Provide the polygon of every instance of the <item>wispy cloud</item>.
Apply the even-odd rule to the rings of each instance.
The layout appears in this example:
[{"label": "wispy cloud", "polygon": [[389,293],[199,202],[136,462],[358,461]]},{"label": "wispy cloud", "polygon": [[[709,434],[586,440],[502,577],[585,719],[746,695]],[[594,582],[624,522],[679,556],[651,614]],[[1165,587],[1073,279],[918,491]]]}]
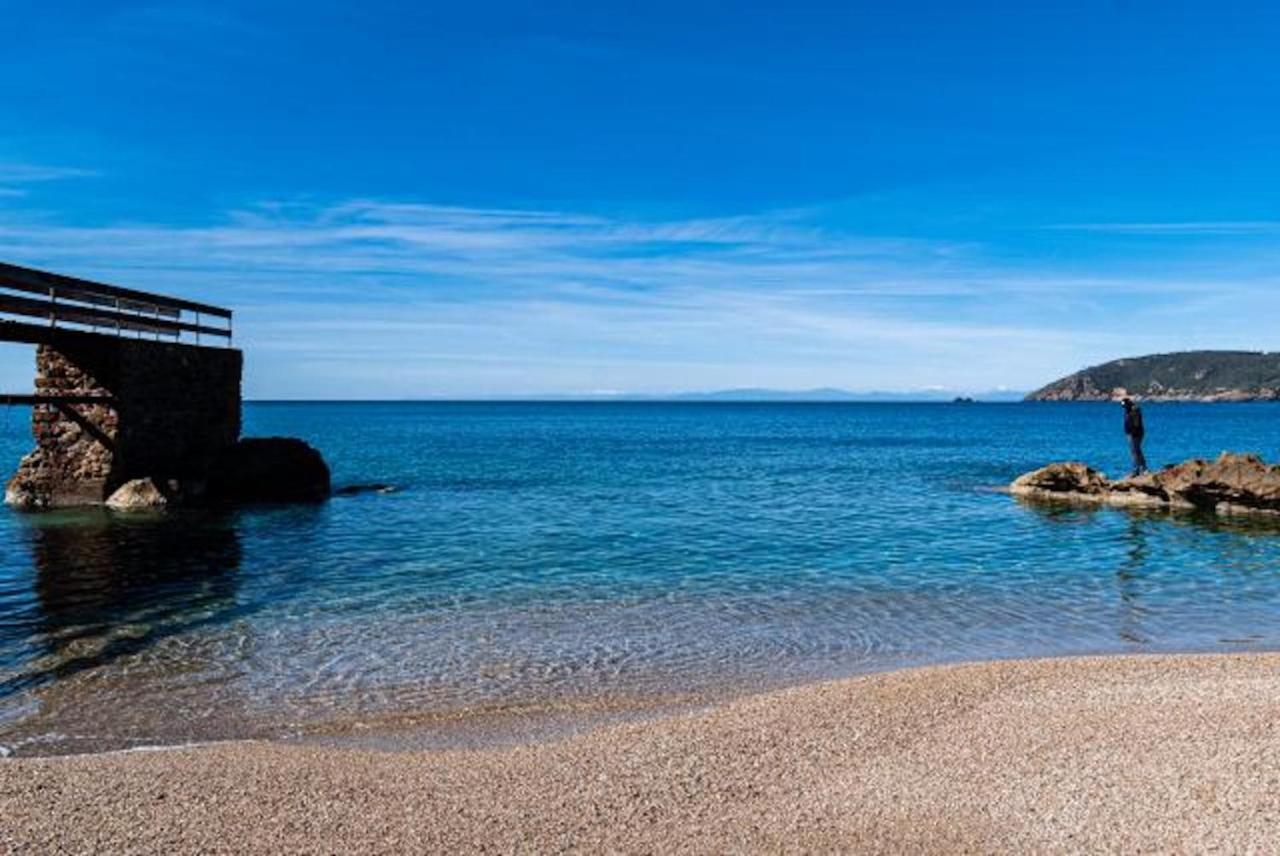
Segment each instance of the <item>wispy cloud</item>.
[{"label": "wispy cloud", "polygon": [[720,217],[654,220],[565,211],[477,208],[359,199],[328,205],[269,203],[238,210],[210,225],[123,224],[87,227],[28,222],[0,214],[0,257],[236,306],[240,339],[251,347],[250,392],[263,395],[437,395],[566,392],[605,388],[645,391],[744,386],[883,388],[1031,386],[1103,356],[1215,343],[1193,316],[1176,313],[1207,293],[1234,296],[1252,317],[1276,303],[1274,282],[1264,276],[1225,285],[1187,277],[1011,267],[974,243],[848,234],[812,210]]},{"label": "wispy cloud", "polygon": [[[676,289],[697,285],[730,289],[769,286],[781,289],[837,292],[922,293],[937,286],[909,274],[931,264],[947,265],[959,249],[951,243],[900,239],[867,239],[829,234],[790,215],[747,216],[669,221],[625,221],[573,213],[413,205],[360,200],[324,207],[274,203],[232,213],[221,225],[185,228],[140,224],[83,228],[0,220],[0,250],[29,257],[34,251],[49,259],[103,270],[169,272],[192,278],[235,271],[288,294],[310,277],[323,277],[333,284],[324,289],[352,297],[351,285],[397,290],[407,297],[464,284],[499,291],[573,292],[582,301],[603,293],[616,297],[632,290]],[[314,294],[314,283],[307,282],[300,292]],[[884,276],[895,265],[898,276]]]},{"label": "wispy cloud", "polygon": [[1103,223],[1058,224],[1049,228],[1063,230],[1120,234],[1149,235],[1264,235],[1280,233],[1280,221],[1255,220],[1251,221],[1218,221]]},{"label": "wispy cloud", "polygon": [[20,162],[0,162],[0,182],[12,184],[21,184],[91,177],[98,175],[97,171],[80,168]]}]

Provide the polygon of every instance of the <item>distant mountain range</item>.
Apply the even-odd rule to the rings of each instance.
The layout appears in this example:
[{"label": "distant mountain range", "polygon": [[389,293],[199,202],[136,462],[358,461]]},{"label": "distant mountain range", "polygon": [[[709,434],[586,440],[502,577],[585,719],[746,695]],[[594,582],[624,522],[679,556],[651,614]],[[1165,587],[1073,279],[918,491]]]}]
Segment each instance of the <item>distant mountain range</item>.
[{"label": "distant mountain range", "polygon": [[[780,390],[764,388],[735,388],[722,390],[663,393],[630,393],[609,391],[569,394],[560,393],[480,396],[451,398],[421,398],[399,399],[395,401],[478,401],[535,402],[842,402],[946,402],[969,403],[1022,401],[1026,395],[1020,391],[997,390],[964,393],[942,390],[872,391],[853,391],[836,388],[817,388],[805,390]],[[302,403],[304,400],[264,399],[250,399],[256,403]]]},{"label": "distant mountain range", "polygon": [[596,395],[556,396],[557,399],[576,400],[644,401],[716,402],[947,402],[961,400],[978,402],[1017,401],[1024,397],[1024,393],[1000,390],[962,393],[941,390],[905,391],[852,391],[836,388],[825,387],[805,390],[782,390],[763,388],[746,388],[661,394],[604,393]]},{"label": "distant mountain range", "polygon": [[1112,399],[1119,390],[1146,400],[1165,401],[1239,401],[1280,400],[1280,353],[1237,351],[1190,351],[1120,359],[1084,369],[1053,382],[1027,396],[1030,401],[1095,401]]}]

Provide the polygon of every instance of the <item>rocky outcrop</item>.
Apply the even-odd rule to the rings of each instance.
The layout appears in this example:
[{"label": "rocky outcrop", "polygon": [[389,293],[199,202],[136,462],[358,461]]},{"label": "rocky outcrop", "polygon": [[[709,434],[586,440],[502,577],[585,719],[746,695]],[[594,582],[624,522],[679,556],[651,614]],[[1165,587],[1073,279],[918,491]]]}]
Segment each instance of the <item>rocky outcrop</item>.
[{"label": "rocky outcrop", "polygon": [[216,460],[208,482],[208,495],[211,502],[221,504],[292,502],[313,502],[325,499],[331,494],[330,470],[318,451],[303,441],[295,438],[272,437],[243,439],[225,450]]},{"label": "rocky outcrop", "polygon": [[1009,486],[1009,492],[1017,497],[1034,501],[1065,502],[1102,505],[1208,511],[1223,515],[1251,514],[1280,516],[1280,465],[1269,465],[1256,455],[1224,453],[1217,460],[1194,459],[1141,476],[1112,481],[1099,472],[1080,462],[1055,463],[1020,476]]},{"label": "rocky outcrop", "polygon": [[1115,398],[1120,391],[1151,401],[1201,401],[1206,402],[1267,401],[1280,400],[1280,353],[1228,351],[1195,351],[1125,358],[1090,367],[1055,381],[1028,395],[1027,401],[1105,401]]}]

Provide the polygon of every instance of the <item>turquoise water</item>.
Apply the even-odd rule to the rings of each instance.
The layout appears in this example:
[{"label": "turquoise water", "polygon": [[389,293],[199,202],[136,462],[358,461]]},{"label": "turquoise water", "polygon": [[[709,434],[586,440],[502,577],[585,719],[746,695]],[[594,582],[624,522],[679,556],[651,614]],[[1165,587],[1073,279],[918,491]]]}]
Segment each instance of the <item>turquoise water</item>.
[{"label": "turquoise water", "polygon": [[[1085,459],[1116,475],[1128,465],[1118,408],[1089,404],[430,404],[251,404],[246,407],[247,433],[301,435],[322,450],[334,468],[335,485],[388,481],[399,490],[336,498],[323,505],[149,519],[88,512],[23,515],[0,510],[0,743],[19,753],[59,752],[220,737],[288,734],[326,720],[606,697],[644,698],[733,691],[909,664],[1046,654],[1276,648],[1280,646],[1280,534],[1198,518],[1026,507],[992,490],[1019,473],[1054,459]],[[1233,448],[1280,459],[1275,405],[1148,405],[1148,457],[1154,465]],[[0,463],[10,471],[29,444],[26,410],[0,411]]]}]

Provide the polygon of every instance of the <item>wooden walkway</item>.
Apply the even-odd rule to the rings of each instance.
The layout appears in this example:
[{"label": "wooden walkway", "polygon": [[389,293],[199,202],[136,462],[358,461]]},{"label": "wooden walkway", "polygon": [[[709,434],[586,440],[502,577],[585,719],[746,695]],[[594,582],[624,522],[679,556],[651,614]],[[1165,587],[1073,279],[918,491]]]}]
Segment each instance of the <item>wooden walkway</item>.
[{"label": "wooden walkway", "polygon": [[203,337],[229,345],[232,337],[232,311],[226,308],[91,281],[0,262],[0,341],[37,344],[51,341],[53,331],[64,329],[110,336],[165,339],[182,344],[203,344]]},{"label": "wooden walkway", "polygon": [[[185,346],[230,345],[232,338],[232,311],[226,308],[97,282],[0,262],[0,342],[35,344],[55,344],[65,333],[127,339],[152,339]],[[113,404],[107,397],[63,395],[0,394],[0,405],[71,404]]]}]

